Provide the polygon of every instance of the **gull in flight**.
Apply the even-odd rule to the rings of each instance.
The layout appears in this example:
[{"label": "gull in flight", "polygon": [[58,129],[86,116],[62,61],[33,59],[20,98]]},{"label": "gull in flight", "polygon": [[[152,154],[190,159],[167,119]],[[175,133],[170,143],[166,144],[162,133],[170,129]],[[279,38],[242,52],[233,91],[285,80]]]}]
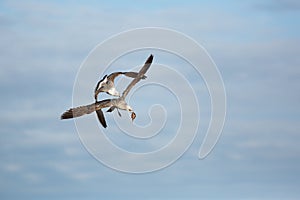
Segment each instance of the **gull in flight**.
[{"label": "gull in flight", "polygon": [[[119,76],[120,75],[124,75],[128,77],[135,78],[137,77],[138,73],[136,72],[114,72],[107,76],[106,74],[97,84],[94,93],[94,97],[97,102],[97,97],[100,92],[105,92],[108,94],[115,96],[120,97],[120,93],[116,90],[114,83],[115,78]],[[144,75],[143,74],[142,79],[144,79],[147,77]]]},{"label": "gull in flight", "polygon": [[[138,73],[136,72],[114,72],[107,76],[106,74],[99,82],[98,82],[94,91],[94,94],[95,102],[97,102],[97,98],[99,93],[101,92],[105,92],[110,95],[120,97],[120,93],[116,90],[114,83],[115,78],[119,76],[120,75],[124,75],[128,77],[135,78],[137,77]],[[106,123],[104,119],[103,121],[103,114],[101,110],[96,110],[97,115],[100,121],[103,126],[106,126]],[[146,79],[146,76],[144,75],[143,74],[142,79]],[[121,116],[121,114],[117,108],[118,115]],[[109,112],[113,111],[111,110],[107,111]]]},{"label": "gull in flight", "polygon": [[91,104],[74,108],[72,108],[68,110],[61,115],[61,119],[68,119],[83,116],[81,115],[89,114],[95,111],[100,122],[105,129],[107,126],[104,115],[101,109],[106,107],[110,107],[109,108],[106,112],[111,112],[115,109],[127,110],[127,111],[131,112],[131,116],[132,122],[136,117],[136,115],[132,108],[128,105],[125,99],[128,94],[133,87],[142,79],[152,63],[153,59],[153,55],[150,55],[144,65],[136,75],[136,76],[130,83],[119,98],[101,100]]}]

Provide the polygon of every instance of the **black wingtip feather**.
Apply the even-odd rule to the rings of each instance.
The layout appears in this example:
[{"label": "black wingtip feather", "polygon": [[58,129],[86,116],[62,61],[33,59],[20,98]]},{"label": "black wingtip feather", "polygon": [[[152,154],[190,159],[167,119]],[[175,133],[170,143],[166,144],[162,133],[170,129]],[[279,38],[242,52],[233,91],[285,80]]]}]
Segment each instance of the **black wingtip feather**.
[{"label": "black wingtip feather", "polygon": [[98,119],[103,127],[106,128],[107,126],[105,118],[103,113],[101,109],[99,110],[96,111],[96,112]]},{"label": "black wingtip feather", "polygon": [[147,63],[152,63],[153,59],[153,55],[151,53],[146,62]]},{"label": "black wingtip feather", "polygon": [[70,109],[68,110],[62,114],[60,118],[61,120],[66,119],[70,119],[74,117],[73,114],[73,109]]}]

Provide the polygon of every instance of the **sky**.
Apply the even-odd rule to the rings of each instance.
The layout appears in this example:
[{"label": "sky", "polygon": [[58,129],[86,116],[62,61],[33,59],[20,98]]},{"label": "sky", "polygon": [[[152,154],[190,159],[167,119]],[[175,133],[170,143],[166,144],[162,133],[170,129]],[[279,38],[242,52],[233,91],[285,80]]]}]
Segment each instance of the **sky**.
[{"label": "sky", "polygon": [[[300,103],[300,4],[297,0],[232,1],[221,2],[215,1],[118,1],[0,1],[0,43],[1,47],[0,60],[0,131],[0,199],[198,199],[300,199],[300,137],[299,133]],[[227,104],[226,120],[222,134],[215,148],[205,159],[199,160],[197,154],[204,137],[210,115],[209,95],[202,82],[191,70],[183,68],[179,60],[164,52],[155,51],[155,63],[172,66],[188,79],[196,92],[202,117],[197,136],[188,150],[173,164],[163,169],[153,172],[141,174],[132,174],[116,171],[102,164],[91,155],[84,146],[78,133],[74,121],[63,121],[59,119],[61,113],[72,106],[73,87],[81,65],[90,52],[100,43],[121,32],[142,27],[159,27],[175,30],[188,35],[204,47],[218,67],[226,88]],[[155,103],[163,105],[168,113],[164,135],[152,139],[150,143],[134,141],[125,137],[115,128],[113,117],[108,115],[108,128],[106,134],[123,148],[134,151],[146,151],[158,148],[172,138],[171,131],[178,122],[176,103],[176,98],[167,95],[153,99]],[[128,69],[127,64],[134,66],[142,64],[151,51],[147,50],[126,55],[115,62],[108,70]],[[135,105],[138,112],[137,123],[143,124],[149,120],[142,110],[144,106],[151,107],[151,103],[145,100]],[[136,91],[130,101],[134,104],[134,98],[143,100],[141,90]],[[165,90],[149,86],[149,94],[158,90],[164,95]],[[128,122],[128,118],[123,111],[122,123]],[[154,78],[160,75],[154,71],[148,71]]]}]

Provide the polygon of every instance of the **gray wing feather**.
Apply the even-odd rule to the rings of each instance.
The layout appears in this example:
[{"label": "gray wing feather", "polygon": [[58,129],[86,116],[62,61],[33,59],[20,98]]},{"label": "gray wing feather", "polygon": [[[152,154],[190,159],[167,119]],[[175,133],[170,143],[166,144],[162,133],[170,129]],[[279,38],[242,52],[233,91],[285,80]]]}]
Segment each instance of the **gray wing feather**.
[{"label": "gray wing feather", "polygon": [[[138,74],[137,72],[124,72],[124,75],[128,77],[135,78],[139,75]],[[142,77],[142,79],[146,79],[147,78],[144,74]]]},{"label": "gray wing feather", "polygon": [[68,110],[61,115],[61,119],[68,119],[83,116],[81,115],[89,114],[97,110],[99,110],[106,107],[110,107],[112,105],[111,100],[112,99],[108,99],[100,101],[88,105],[76,107],[77,108],[72,108]]},{"label": "gray wing feather", "polygon": [[124,72],[115,72],[111,74],[107,77],[107,78],[113,82],[114,82],[114,79],[118,76],[122,74],[124,74]]},{"label": "gray wing feather", "polygon": [[122,98],[125,98],[128,94],[129,92],[135,84],[139,82],[143,77],[145,73],[146,73],[150,66],[153,60],[153,55],[151,54],[148,58],[144,65],[138,73],[138,74],[131,82],[124,91],[122,95]]}]

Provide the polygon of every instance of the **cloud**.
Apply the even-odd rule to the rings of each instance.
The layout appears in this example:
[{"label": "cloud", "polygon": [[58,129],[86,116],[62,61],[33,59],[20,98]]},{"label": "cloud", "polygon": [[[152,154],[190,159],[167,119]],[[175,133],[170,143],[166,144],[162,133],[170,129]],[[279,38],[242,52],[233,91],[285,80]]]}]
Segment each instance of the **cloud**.
[{"label": "cloud", "polygon": [[23,168],[22,165],[14,163],[9,163],[5,164],[1,167],[8,172],[10,172],[14,173],[19,171]]}]

